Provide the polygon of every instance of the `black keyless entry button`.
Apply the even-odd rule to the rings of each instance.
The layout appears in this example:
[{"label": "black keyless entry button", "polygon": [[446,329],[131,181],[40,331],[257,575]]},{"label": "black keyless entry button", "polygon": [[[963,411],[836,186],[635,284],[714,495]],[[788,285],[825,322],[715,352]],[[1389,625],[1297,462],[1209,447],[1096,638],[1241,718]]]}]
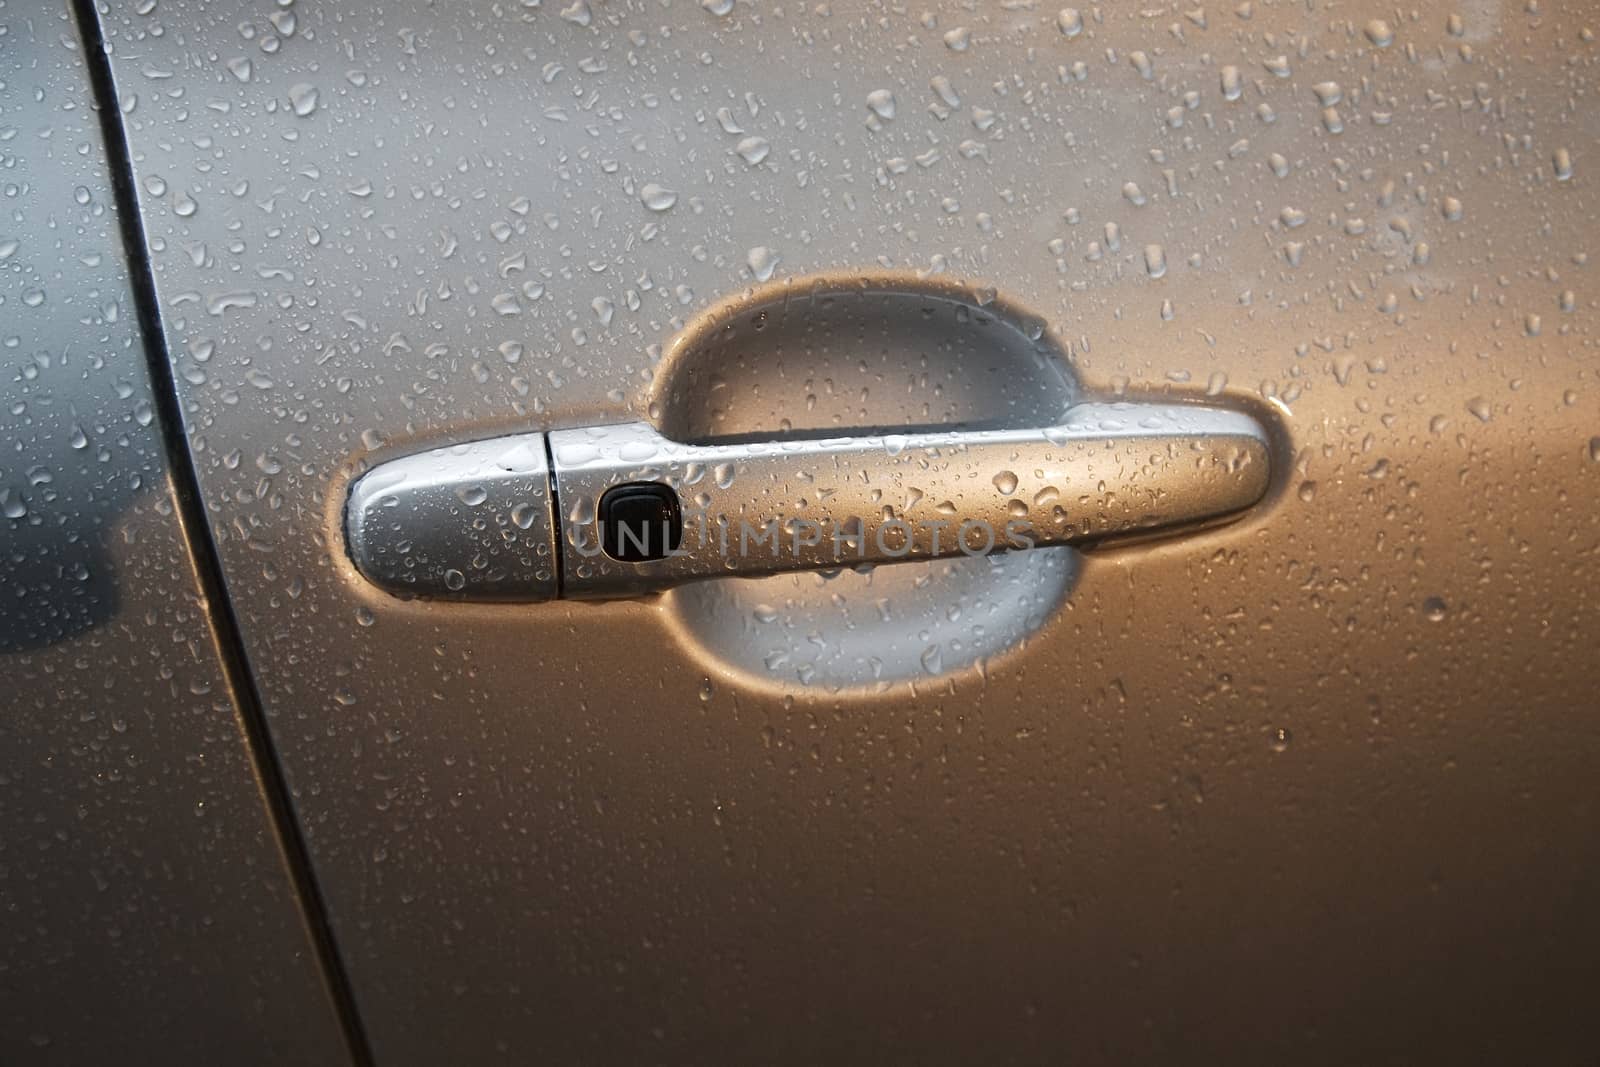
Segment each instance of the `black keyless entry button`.
[{"label": "black keyless entry button", "polygon": [[681,509],[676,492],[669,486],[658,483],[632,483],[611,488],[601,498],[598,514],[603,550],[609,557],[624,562],[643,562],[660,559],[680,546],[682,535]]}]

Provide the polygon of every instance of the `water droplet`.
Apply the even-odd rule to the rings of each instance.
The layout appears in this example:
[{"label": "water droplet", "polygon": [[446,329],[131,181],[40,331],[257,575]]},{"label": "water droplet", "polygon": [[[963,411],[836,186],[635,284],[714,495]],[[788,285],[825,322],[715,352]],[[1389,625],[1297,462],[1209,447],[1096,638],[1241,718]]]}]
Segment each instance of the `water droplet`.
[{"label": "water droplet", "polygon": [[1144,252],[1145,266],[1150,277],[1158,279],[1164,276],[1167,270],[1167,264],[1165,252],[1162,246],[1157,244],[1146,245]]},{"label": "water droplet", "polygon": [[756,246],[749,250],[747,257],[747,263],[752,273],[758,281],[765,282],[770,280],[781,257],[773,250],[766,246]]},{"label": "water droplet", "polygon": [[1448,612],[1448,605],[1441,597],[1433,596],[1426,599],[1423,603],[1423,613],[1426,619],[1433,622],[1443,621]]},{"label": "water droplet", "polygon": [[641,189],[641,200],[648,209],[658,212],[664,212],[670,210],[677,202],[678,194],[674,191],[655,183],[648,183]]},{"label": "water droplet", "polygon": [[1242,94],[1243,81],[1240,69],[1236,66],[1230,65],[1223,67],[1221,71],[1221,87],[1225,100],[1232,101],[1238,100]]},{"label": "water droplet", "polygon": [[1008,496],[1012,494],[1017,490],[1019,482],[1018,476],[1013,471],[1005,470],[996,474],[992,479],[992,483],[1001,494]]},{"label": "water droplet", "polygon": [[592,12],[588,0],[575,0],[575,2],[561,10],[561,16],[568,21],[581,27],[588,27],[592,20]]},{"label": "water droplet", "polygon": [[1277,727],[1270,731],[1269,739],[1272,750],[1277,753],[1285,752],[1289,747],[1292,741],[1292,733],[1287,727]]},{"label": "water droplet", "polygon": [[1567,181],[1571,179],[1573,172],[1572,160],[1568,148],[1562,147],[1555,152],[1553,159],[1554,175],[1558,181]]},{"label": "water droplet", "polygon": [[895,117],[896,109],[896,103],[893,93],[887,89],[878,89],[869,93],[867,97],[867,106],[878,117],[885,120],[891,120]]},{"label": "water droplet", "polygon": [[595,520],[596,511],[594,499],[589,496],[581,496],[572,503],[569,509],[569,517],[571,522],[581,525],[587,525]]},{"label": "water droplet", "polygon": [[293,111],[297,116],[306,117],[314,113],[318,107],[319,93],[316,87],[306,83],[298,83],[291,86],[289,90],[289,98]]},{"label": "water droplet", "polygon": [[1364,26],[1364,33],[1371,43],[1380,48],[1387,48],[1393,41],[1393,31],[1387,22],[1381,19],[1372,19]]},{"label": "water droplet", "polygon": [[1069,38],[1075,37],[1081,33],[1083,28],[1083,23],[1080,11],[1075,8],[1063,8],[1057,13],[1057,25],[1061,34]]},{"label": "water droplet", "polygon": [[256,306],[257,300],[255,293],[245,292],[227,292],[212,296],[207,301],[207,310],[209,314],[218,316],[223,315],[226,311],[237,308],[251,308]]},{"label": "water droplet", "polygon": [[757,165],[764,161],[770,153],[770,145],[766,138],[758,136],[750,136],[739,141],[736,147],[738,153],[749,165]]}]

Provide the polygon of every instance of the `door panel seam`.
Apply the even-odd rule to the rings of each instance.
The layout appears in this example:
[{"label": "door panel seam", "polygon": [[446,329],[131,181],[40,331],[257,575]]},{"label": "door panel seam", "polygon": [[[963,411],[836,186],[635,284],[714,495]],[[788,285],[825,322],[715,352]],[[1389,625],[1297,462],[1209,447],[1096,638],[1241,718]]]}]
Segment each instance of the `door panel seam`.
[{"label": "door panel seam", "polygon": [[228,596],[219,550],[206,520],[196,467],[188,443],[135,188],[130,149],[118,106],[115,82],[95,0],[68,0],[77,25],[105,148],[114,202],[178,518],[226,680],[231,691],[251,765],[305,930],[317,954],[320,976],[342,1032],[349,1058],[359,1067],[374,1063],[370,1042],[360,1016],[346,966],[338,948],[284,772],[276,756],[259,692],[245,649],[236,613]]}]

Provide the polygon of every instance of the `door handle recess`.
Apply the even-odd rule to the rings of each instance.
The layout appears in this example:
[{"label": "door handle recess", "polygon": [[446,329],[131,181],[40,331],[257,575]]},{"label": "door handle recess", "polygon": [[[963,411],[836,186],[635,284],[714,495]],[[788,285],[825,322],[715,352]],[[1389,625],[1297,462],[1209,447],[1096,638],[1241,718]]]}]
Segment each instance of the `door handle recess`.
[{"label": "door handle recess", "polygon": [[1202,522],[1241,511],[1261,499],[1269,483],[1269,448],[1262,425],[1240,412],[1186,405],[1082,403],[1050,427],[688,445],[668,440],[647,424],[635,423],[523,434],[449,447],[382,463],[353,483],[344,522],[351,559],[365,578],[395,595],[470,600],[533,601],[639,595],[696,579],[842,567],[1086,542]]}]

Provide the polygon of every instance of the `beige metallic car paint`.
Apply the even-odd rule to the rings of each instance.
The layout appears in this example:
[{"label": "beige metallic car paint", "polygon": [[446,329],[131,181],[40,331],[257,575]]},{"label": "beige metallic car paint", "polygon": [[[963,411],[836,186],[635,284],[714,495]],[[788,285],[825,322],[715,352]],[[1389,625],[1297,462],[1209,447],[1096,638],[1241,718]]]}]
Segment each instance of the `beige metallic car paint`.
[{"label": "beige metallic car paint", "polygon": [[[1600,928],[1595,547],[1600,544],[1600,397],[1595,349],[1596,12],[1577,2],[1135,4],[599,2],[207,4],[116,0],[104,15],[188,437],[253,668],[376,1055],[381,1062],[977,1062],[1582,1060],[1590,1056]],[[697,585],[636,602],[500,606],[396,601],[366,584],[344,555],[338,518],[351,480],[377,461],[484,436],[645,419],[679,438],[920,424],[1022,425],[1077,398],[1228,402],[1276,421],[1275,492],[1239,523],[1160,544]],[[888,270],[911,276],[901,298],[824,301],[721,345],[709,323],[759,283]],[[999,300],[1049,352],[978,333],[970,314]],[[923,285],[960,287],[970,312],[929,323],[915,312]]]}]

